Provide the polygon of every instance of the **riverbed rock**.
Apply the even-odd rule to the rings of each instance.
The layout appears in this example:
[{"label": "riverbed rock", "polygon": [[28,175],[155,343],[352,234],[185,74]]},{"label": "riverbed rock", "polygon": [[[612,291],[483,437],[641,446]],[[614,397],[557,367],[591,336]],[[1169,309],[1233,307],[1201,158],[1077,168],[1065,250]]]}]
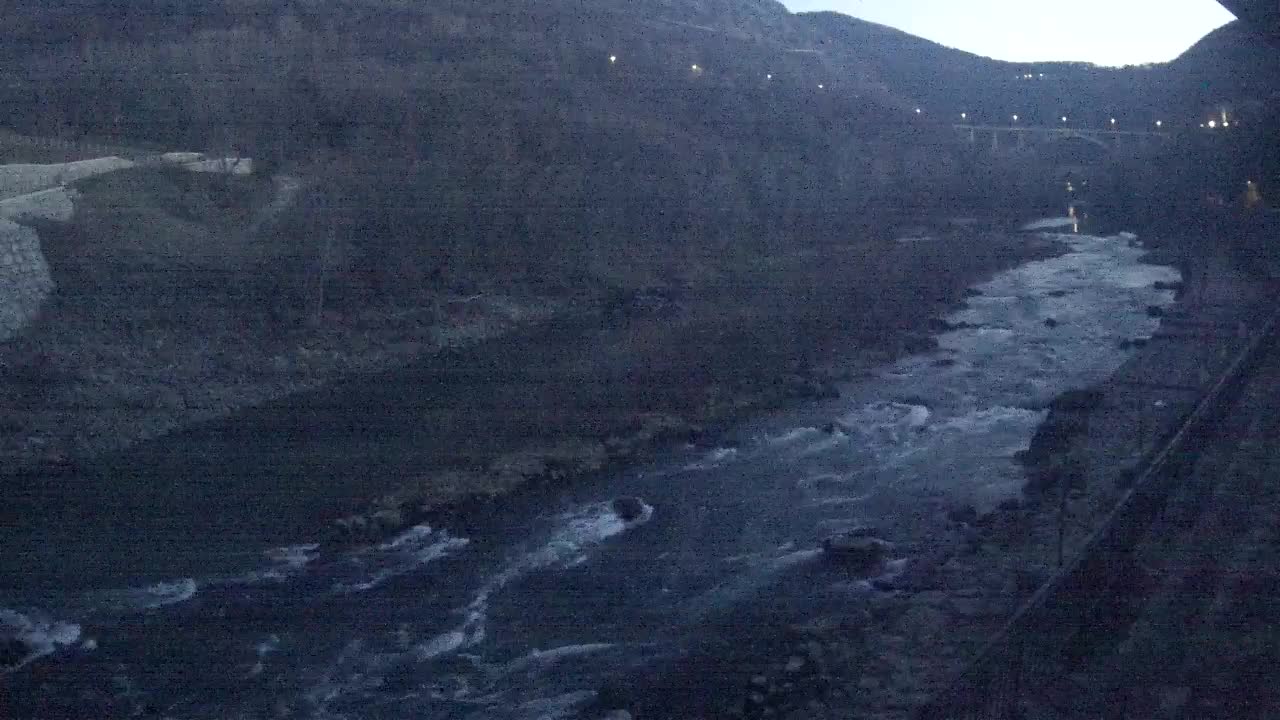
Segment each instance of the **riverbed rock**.
[{"label": "riverbed rock", "polygon": [[973,505],[966,504],[950,509],[947,513],[947,520],[954,523],[962,523],[972,525],[976,523],[978,519],[978,512]]},{"label": "riverbed rock", "polygon": [[847,565],[859,572],[867,572],[879,565],[891,548],[890,543],[875,537],[860,536],[842,533],[824,539],[822,545],[823,550],[827,557]]},{"label": "riverbed rock", "polygon": [[638,497],[625,496],[614,499],[611,504],[611,508],[618,517],[625,522],[631,522],[641,517],[643,514],[645,506],[644,502]]},{"label": "riverbed rock", "polygon": [[1164,308],[1156,305],[1149,305],[1146,309],[1146,314],[1151,317],[1157,318],[1165,316],[1166,312]]},{"label": "riverbed rock", "polygon": [[601,716],[600,720],[632,720],[632,715],[629,711],[622,709],[617,709],[608,712]]},{"label": "riverbed rock", "polygon": [[22,641],[15,638],[8,638],[6,639],[0,639],[0,667],[11,667],[15,666],[31,654],[31,649]]},{"label": "riverbed rock", "polygon": [[1054,318],[1050,317],[1044,320],[1044,325],[1049,328],[1055,328],[1061,323]]}]

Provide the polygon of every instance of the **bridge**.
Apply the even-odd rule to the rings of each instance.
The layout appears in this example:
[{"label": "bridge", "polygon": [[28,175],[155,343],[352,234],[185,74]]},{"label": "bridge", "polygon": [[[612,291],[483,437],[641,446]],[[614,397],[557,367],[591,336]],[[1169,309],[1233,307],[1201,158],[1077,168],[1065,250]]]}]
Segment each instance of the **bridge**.
[{"label": "bridge", "polygon": [[1151,142],[1168,140],[1172,135],[1166,132],[1148,131],[1101,130],[1065,127],[1006,126],[969,124],[955,124],[954,129],[972,145],[989,142],[993,151],[1000,151],[1003,142],[1005,146],[1024,147],[1031,144],[1045,144],[1071,139],[1078,139],[1111,151],[1123,145],[1145,146]]}]

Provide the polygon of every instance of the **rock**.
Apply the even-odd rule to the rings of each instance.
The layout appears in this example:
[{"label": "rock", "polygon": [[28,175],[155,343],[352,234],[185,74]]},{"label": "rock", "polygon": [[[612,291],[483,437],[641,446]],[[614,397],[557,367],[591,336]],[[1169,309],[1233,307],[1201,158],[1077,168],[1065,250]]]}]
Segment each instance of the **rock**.
[{"label": "rock", "polygon": [[966,288],[963,294],[966,297],[976,297],[983,296],[982,292],[976,289],[972,288]]},{"label": "rock", "polygon": [[997,509],[1006,513],[1018,511],[1022,509],[1022,502],[1017,498],[1008,498],[1003,500],[998,504]]},{"label": "rock", "polygon": [[31,649],[27,644],[15,638],[8,638],[6,639],[0,639],[0,667],[10,667],[15,666],[31,654]]},{"label": "rock", "polygon": [[748,696],[748,700],[755,705],[762,705],[765,700],[765,696],[761,693],[757,692],[753,692]]},{"label": "rock", "polygon": [[951,610],[956,614],[962,617],[973,618],[989,614],[989,606],[987,602],[978,598],[954,598],[950,604]]},{"label": "rock", "polygon": [[788,660],[783,669],[785,673],[793,675],[798,673],[805,667],[806,663],[805,658],[798,656],[791,656]]},{"label": "rock", "polygon": [[880,563],[891,547],[889,543],[878,538],[843,533],[824,539],[822,546],[824,553],[829,557],[840,561],[849,565],[859,572],[869,571]]},{"label": "rock", "polygon": [[919,354],[936,350],[938,346],[935,338],[927,335],[907,334],[901,340],[901,348],[903,353],[908,354]]},{"label": "rock", "polygon": [[1162,307],[1154,305],[1149,305],[1146,309],[1146,314],[1151,317],[1156,318],[1165,316],[1166,312]]},{"label": "rock", "polygon": [[639,518],[643,515],[645,507],[644,501],[637,497],[625,496],[613,500],[611,504],[611,508],[616,515],[625,522],[630,522]]},{"label": "rock", "polygon": [[405,528],[406,522],[402,511],[396,507],[375,512],[370,518],[370,522],[377,527],[380,531],[388,533],[395,532]]},{"label": "rock", "polygon": [[880,680],[874,677],[868,676],[864,676],[859,679],[857,685],[859,689],[866,692],[870,692],[878,690],[883,686]]},{"label": "rock", "polygon": [[976,523],[978,519],[978,512],[974,506],[966,504],[952,509],[948,511],[947,516],[948,521],[956,523],[962,523],[972,525]]},{"label": "rock", "polygon": [[1180,717],[1190,698],[1192,688],[1185,686],[1166,686],[1160,689],[1160,698],[1159,702],[1162,713],[1167,717]]},{"label": "rock", "polygon": [[755,687],[765,687],[769,684],[766,676],[762,675],[758,675],[751,678],[750,684]]},{"label": "rock", "polygon": [[615,709],[603,715],[600,720],[632,720],[632,715],[629,711],[622,709]]},{"label": "rock", "polygon": [[846,425],[838,421],[832,421],[823,425],[822,430],[825,434],[832,435],[838,432],[844,434],[850,434],[850,428]]},{"label": "rock", "polygon": [[1044,320],[1044,325],[1049,328],[1055,328],[1061,323],[1054,318],[1051,317]]},{"label": "rock", "polygon": [[1177,292],[1181,292],[1184,288],[1184,282],[1155,281],[1153,284],[1153,288],[1157,290],[1171,290]]},{"label": "rock", "polygon": [[613,320],[637,318],[668,319],[678,316],[685,308],[675,299],[675,292],[668,288],[651,286],[621,292],[606,302],[603,309],[606,317]]}]

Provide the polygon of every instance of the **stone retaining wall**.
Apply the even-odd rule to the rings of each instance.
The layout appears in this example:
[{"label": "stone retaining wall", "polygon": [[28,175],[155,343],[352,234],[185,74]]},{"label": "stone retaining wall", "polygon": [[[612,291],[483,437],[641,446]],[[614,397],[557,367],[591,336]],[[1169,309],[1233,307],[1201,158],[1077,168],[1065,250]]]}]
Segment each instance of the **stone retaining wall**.
[{"label": "stone retaining wall", "polygon": [[35,230],[0,218],[0,341],[8,340],[38,313],[42,304],[54,288],[48,264],[42,252],[39,239]]}]

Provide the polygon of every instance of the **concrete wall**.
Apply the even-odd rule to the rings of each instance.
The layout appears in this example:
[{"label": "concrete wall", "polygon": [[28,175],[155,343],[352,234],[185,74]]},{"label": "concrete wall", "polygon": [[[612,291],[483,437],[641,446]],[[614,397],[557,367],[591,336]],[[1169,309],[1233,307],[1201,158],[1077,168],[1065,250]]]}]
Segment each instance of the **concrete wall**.
[{"label": "concrete wall", "polygon": [[8,220],[0,219],[0,341],[8,340],[35,316],[54,287],[49,268],[41,249],[38,236],[33,229],[19,225]]},{"label": "concrete wall", "polygon": [[126,168],[133,167],[136,163],[117,157],[108,157],[97,159],[55,164],[20,164],[0,165],[0,198],[11,198],[35,192],[89,177]]},{"label": "concrete wall", "polygon": [[[63,183],[135,166],[134,162],[116,157],[110,157],[76,162],[44,165],[0,165],[0,342],[10,339],[35,317],[54,287],[48,264],[42,252],[38,236],[34,230],[14,222],[37,219],[65,222],[70,220],[74,212],[75,191],[68,189]],[[189,171],[247,174],[252,170],[251,159],[233,158],[190,161],[204,156],[194,153],[172,154],[167,160]]]}]

